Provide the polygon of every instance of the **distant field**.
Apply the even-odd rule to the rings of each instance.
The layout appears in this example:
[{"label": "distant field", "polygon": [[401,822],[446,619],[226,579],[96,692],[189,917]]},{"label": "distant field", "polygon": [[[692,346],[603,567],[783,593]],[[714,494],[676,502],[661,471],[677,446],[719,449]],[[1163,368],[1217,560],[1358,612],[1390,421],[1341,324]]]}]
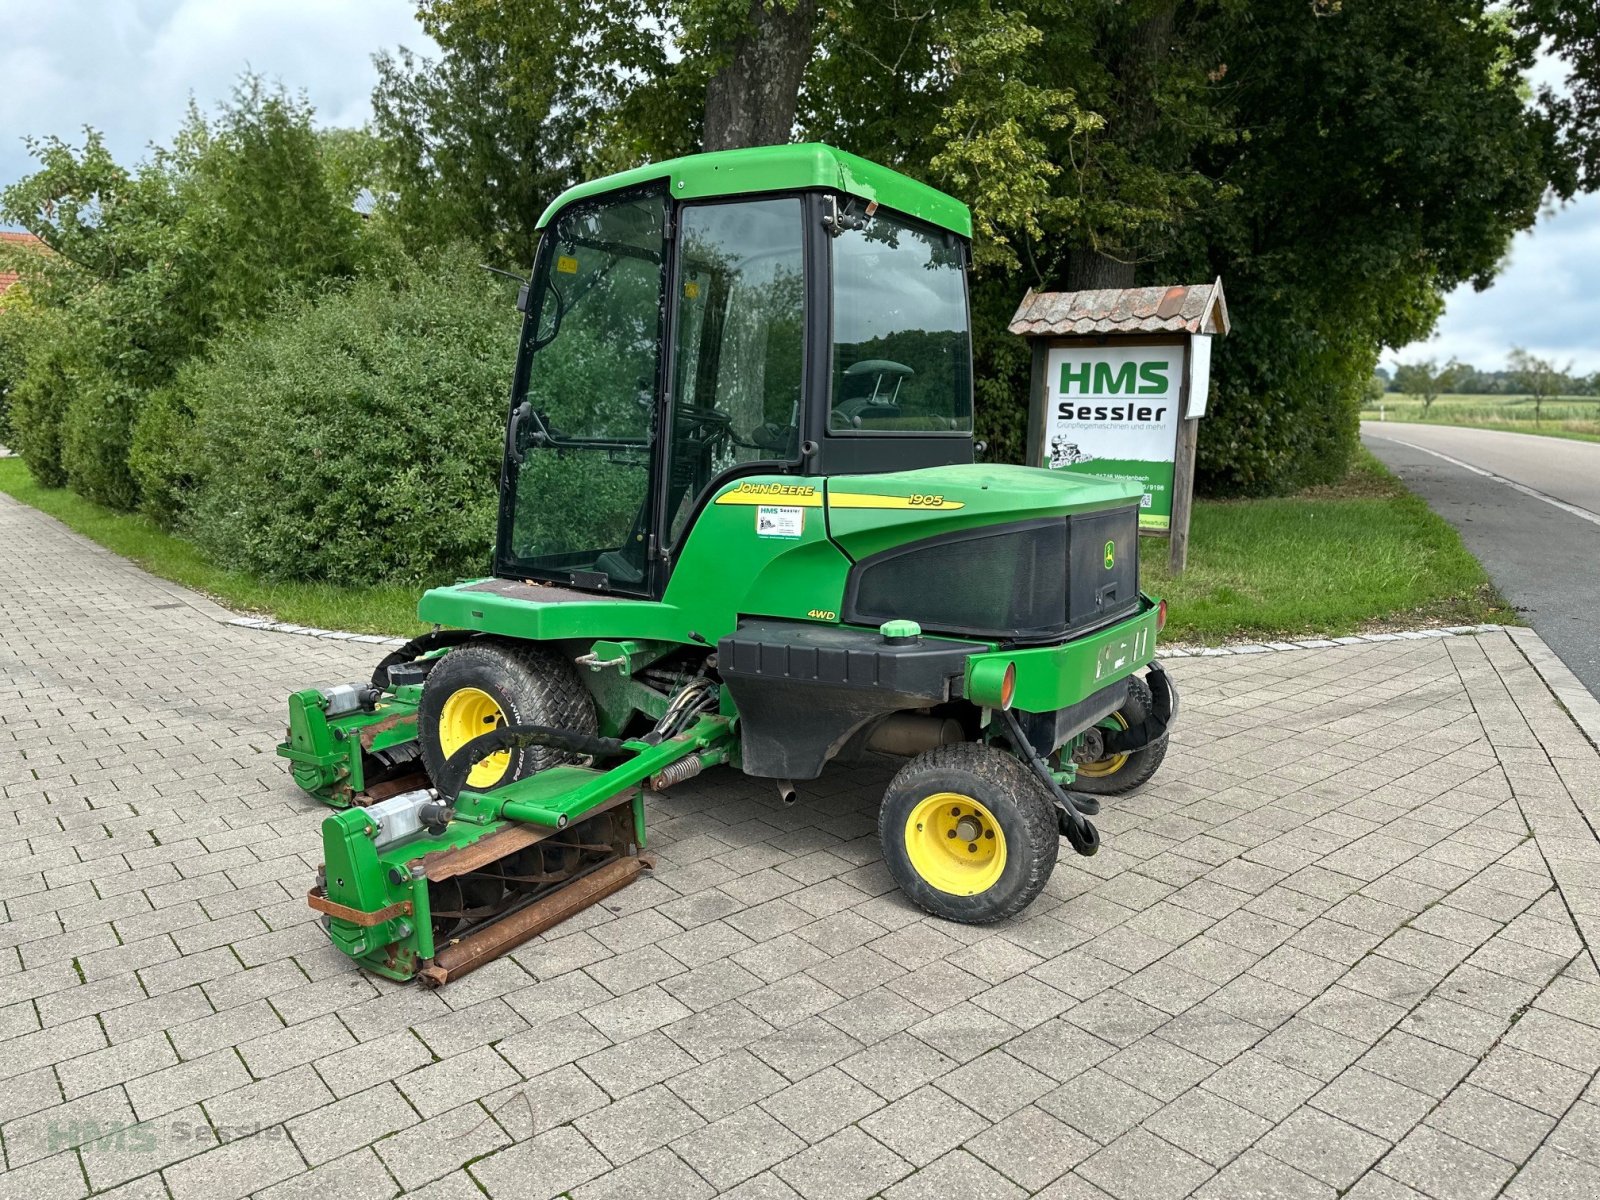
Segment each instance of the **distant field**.
[{"label": "distant field", "polygon": [[1368,420],[1384,420],[1434,423],[1516,431],[1600,441],[1600,397],[1570,397],[1546,400],[1541,409],[1539,423],[1535,425],[1535,406],[1531,397],[1448,394],[1439,396],[1424,415],[1421,400],[1396,393],[1388,393],[1379,401],[1370,403],[1363,409],[1362,418]]}]

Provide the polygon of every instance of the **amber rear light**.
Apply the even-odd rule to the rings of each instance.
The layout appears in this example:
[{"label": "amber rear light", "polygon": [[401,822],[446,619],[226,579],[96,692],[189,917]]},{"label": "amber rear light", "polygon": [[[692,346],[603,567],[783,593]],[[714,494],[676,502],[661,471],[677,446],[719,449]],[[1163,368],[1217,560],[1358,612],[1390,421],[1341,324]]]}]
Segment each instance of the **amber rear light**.
[{"label": "amber rear light", "polygon": [[1164,629],[1167,622],[1168,612],[1167,602],[1163,599],[1158,602],[1157,619],[1157,627],[1159,631]]}]

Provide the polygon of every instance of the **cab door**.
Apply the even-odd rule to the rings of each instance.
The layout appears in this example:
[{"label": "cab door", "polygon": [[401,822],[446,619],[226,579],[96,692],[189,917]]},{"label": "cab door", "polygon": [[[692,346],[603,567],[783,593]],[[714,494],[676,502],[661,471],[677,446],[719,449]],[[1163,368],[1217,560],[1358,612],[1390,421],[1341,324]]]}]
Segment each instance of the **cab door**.
[{"label": "cab door", "polygon": [[541,240],[514,387],[503,474],[496,574],[563,583],[580,589],[645,595],[659,594],[654,548],[657,529],[662,344],[665,330],[670,203],[662,187],[611,193],[573,203],[554,219]]},{"label": "cab door", "polygon": [[669,373],[668,418],[670,431],[663,462],[662,538],[669,565],[691,535],[693,519],[709,494],[725,480],[758,470],[787,469],[798,463],[804,379],[805,297],[803,203],[798,195],[686,204],[678,207],[672,288],[674,343]]}]

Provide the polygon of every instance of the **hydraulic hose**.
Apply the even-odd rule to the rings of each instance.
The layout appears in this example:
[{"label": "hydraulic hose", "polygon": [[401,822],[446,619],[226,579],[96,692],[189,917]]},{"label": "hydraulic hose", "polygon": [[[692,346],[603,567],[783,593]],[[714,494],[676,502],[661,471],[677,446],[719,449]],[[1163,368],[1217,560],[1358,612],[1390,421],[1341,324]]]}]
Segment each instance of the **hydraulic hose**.
[{"label": "hydraulic hose", "polygon": [[1026,736],[1014,712],[1006,708],[1002,712],[1008,738],[1013,744],[1017,752],[1043,784],[1053,799],[1061,818],[1062,831],[1077,853],[1084,856],[1093,856],[1099,850],[1100,840],[1097,829],[1077,807],[1069,795],[1063,790],[1046,763]]},{"label": "hydraulic hose", "polygon": [[486,733],[469,741],[447,760],[440,780],[435,781],[441,801],[453,805],[472,769],[482,760],[500,752],[535,747],[547,747],[595,757],[612,757],[625,753],[624,743],[619,739],[602,737],[575,731],[535,725],[509,725]]}]

